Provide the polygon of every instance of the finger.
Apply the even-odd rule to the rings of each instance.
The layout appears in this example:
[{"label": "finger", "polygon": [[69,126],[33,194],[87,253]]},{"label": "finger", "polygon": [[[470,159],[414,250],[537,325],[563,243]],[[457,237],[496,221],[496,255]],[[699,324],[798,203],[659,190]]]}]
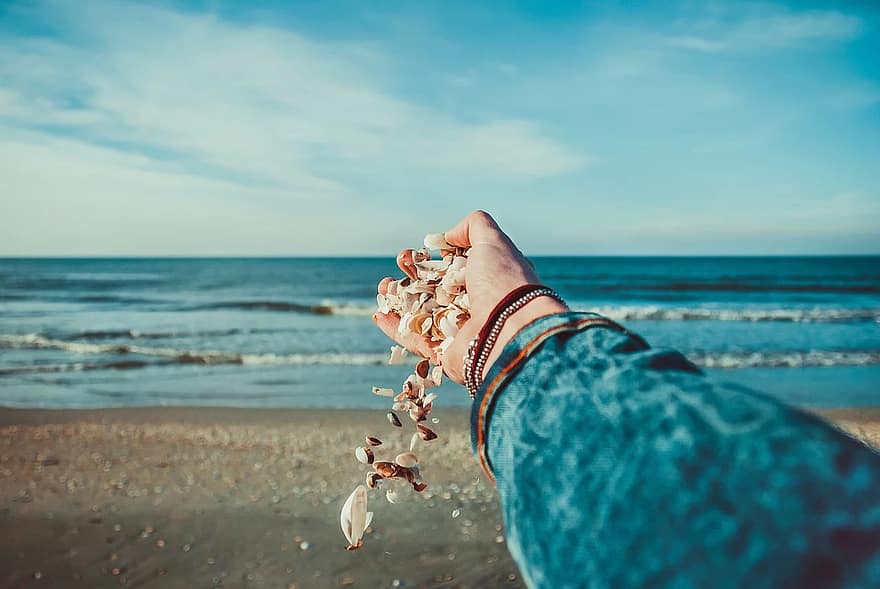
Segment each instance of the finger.
[{"label": "finger", "polygon": [[503,234],[494,219],[486,211],[478,210],[471,213],[455,226],[444,234],[446,241],[451,245],[459,247],[470,247],[479,243],[494,243],[498,238],[498,234]]},{"label": "finger", "polygon": [[384,277],[378,284],[377,289],[378,293],[383,295],[387,294],[388,285],[395,280],[391,277]]},{"label": "finger", "polygon": [[397,263],[399,268],[410,278],[414,280],[417,279],[417,273],[413,258],[413,249],[404,249],[397,255]]},{"label": "finger", "polygon": [[404,347],[409,351],[420,356],[432,359],[436,359],[436,346],[431,344],[427,338],[412,333],[408,331],[401,334],[398,330],[400,322],[400,318],[394,313],[382,314],[384,313],[375,313],[374,319],[378,327],[390,338],[400,345]]}]

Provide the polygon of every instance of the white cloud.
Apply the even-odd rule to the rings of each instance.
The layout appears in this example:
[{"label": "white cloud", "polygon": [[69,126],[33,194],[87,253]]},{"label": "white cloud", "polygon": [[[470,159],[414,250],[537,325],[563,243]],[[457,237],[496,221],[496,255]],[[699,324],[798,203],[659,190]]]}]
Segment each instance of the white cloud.
[{"label": "white cloud", "polygon": [[[399,97],[392,92],[394,58],[373,46],[313,40],[297,33],[263,25],[226,23],[214,17],[112,2],[60,3],[40,6],[67,33],[63,39],[0,37],[0,80],[1,175],[5,178],[2,202],[9,225],[27,225],[32,202],[50,203],[67,186],[64,201],[92,203],[79,209],[109,222],[132,224],[120,201],[139,208],[150,203],[132,203],[134,198],[159,199],[174,193],[184,215],[239,199],[264,199],[268,202],[307,201],[315,213],[333,214],[341,222],[376,195],[361,180],[382,175],[408,176],[413,182],[436,186],[451,175],[501,184],[560,174],[577,169],[586,163],[585,157],[548,136],[536,123],[495,114],[467,121]],[[0,251],[22,251],[13,230],[0,239]],[[96,180],[98,176],[115,179],[116,184]]]},{"label": "white cloud", "polygon": [[839,42],[852,40],[860,36],[863,26],[860,18],[834,11],[783,12],[778,9],[764,9],[752,12],[731,21],[700,21],[687,23],[683,28],[689,32],[667,38],[668,45],[683,49],[710,53],[723,52],[747,52],[798,47],[817,42]]}]

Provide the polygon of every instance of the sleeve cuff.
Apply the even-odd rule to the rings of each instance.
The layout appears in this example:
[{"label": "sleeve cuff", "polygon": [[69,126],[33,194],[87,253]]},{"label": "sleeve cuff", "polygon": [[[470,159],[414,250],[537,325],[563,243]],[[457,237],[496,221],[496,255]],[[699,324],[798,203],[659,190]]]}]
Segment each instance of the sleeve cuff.
[{"label": "sleeve cuff", "polygon": [[471,438],[472,446],[480,461],[482,467],[488,478],[494,482],[494,477],[488,458],[486,443],[491,415],[498,396],[528,358],[548,339],[562,332],[579,331],[593,327],[604,327],[627,333],[623,327],[608,319],[595,313],[567,312],[542,317],[528,324],[517,333],[504,348],[500,356],[491,367],[478,391],[471,409]]}]

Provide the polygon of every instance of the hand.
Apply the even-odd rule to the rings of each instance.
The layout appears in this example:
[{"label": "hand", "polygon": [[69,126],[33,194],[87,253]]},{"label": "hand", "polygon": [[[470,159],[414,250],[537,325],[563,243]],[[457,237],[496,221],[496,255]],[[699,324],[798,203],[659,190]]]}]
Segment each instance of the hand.
[{"label": "hand", "polygon": [[[522,285],[540,283],[532,266],[489,214],[483,211],[475,211],[446,233],[444,239],[451,245],[470,248],[465,281],[469,299],[471,317],[462,326],[452,345],[446,351],[441,358],[445,373],[456,382],[463,383],[463,362],[470,341],[477,335],[493,309],[509,292]],[[567,311],[566,306],[548,297],[539,297],[515,313],[507,320],[489,357],[484,374],[500,354],[506,344],[521,327],[542,316]],[[384,333],[412,352],[436,360],[436,345],[426,338],[409,333],[400,336],[397,331],[400,319],[395,313],[376,313],[373,319]],[[403,250],[398,257],[398,264],[405,273],[406,260],[411,260],[411,250]],[[384,295],[392,278],[388,277],[379,282],[378,291]]]}]

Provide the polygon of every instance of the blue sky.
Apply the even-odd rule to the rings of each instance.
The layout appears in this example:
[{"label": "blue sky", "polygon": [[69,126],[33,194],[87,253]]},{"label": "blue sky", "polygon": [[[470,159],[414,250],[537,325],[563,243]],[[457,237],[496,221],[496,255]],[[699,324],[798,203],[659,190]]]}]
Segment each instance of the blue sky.
[{"label": "blue sky", "polygon": [[880,10],[870,3],[781,3],[685,2],[640,3],[638,9],[615,3],[327,2],[13,2],[0,6],[0,255],[385,255],[449,226],[474,207],[490,210],[528,254],[705,254],[880,253]]}]

